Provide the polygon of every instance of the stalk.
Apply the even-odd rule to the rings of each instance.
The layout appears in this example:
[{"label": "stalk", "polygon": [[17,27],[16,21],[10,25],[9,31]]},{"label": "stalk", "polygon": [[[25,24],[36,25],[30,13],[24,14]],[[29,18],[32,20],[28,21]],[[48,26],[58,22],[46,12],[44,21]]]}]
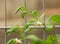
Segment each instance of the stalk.
[{"label": "stalk", "polygon": [[[23,37],[21,37],[25,40],[23,40],[23,44],[26,44],[25,37],[25,33],[23,33]],[[26,16],[24,16],[24,26],[26,23]],[[24,0],[24,6],[26,10],[26,0]],[[24,27],[24,29],[25,29],[25,28]]]}]

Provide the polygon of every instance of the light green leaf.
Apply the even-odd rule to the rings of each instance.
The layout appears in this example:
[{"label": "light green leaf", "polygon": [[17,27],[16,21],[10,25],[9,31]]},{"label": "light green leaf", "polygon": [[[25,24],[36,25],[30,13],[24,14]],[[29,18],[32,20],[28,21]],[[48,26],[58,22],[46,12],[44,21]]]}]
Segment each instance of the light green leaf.
[{"label": "light green leaf", "polygon": [[12,39],[8,41],[7,44],[15,44],[16,40],[15,42],[15,39]]},{"label": "light green leaf", "polygon": [[35,18],[36,18],[39,12],[37,10],[33,10],[32,13],[32,17]]},{"label": "light green leaf", "polygon": [[50,17],[50,21],[52,21],[57,24],[60,24],[60,15],[54,15]]}]

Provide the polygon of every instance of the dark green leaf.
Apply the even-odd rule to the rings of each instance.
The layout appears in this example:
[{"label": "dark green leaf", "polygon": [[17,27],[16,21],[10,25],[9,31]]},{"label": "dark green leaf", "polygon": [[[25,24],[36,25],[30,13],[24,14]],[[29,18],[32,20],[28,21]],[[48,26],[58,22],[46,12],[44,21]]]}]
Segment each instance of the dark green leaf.
[{"label": "dark green leaf", "polygon": [[18,9],[17,7],[16,14],[21,10],[23,11],[27,9],[24,7],[19,7]]},{"label": "dark green leaf", "polygon": [[50,17],[50,21],[52,21],[58,24],[60,24],[60,15],[54,15]]},{"label": "dark green leaf", "polygon": [[20,8],[17,8],[16,13],[17,14],[20,10],[22,8],[18,7]]},{"label": "dark green leaf", "polygon": [[22,15],[21,15],[23,19],[25,15],[29,13],[26,11],[22,11]]}]

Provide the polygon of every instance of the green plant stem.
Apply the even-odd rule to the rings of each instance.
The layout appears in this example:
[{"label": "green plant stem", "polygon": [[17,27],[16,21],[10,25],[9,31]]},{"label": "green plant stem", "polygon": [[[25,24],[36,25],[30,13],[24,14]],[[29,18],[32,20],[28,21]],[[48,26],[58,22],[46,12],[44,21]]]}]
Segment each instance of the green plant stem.
[{"label": "green plant stem", "polygon": [[[25,42],[25,34],[24,32],[22,37],[23,41],[23,44],[27,44]],[[24,16],[24,26],[26,23],[26,16]],[[24,6],[26,9],[26,0],[24,0]]]},{"label": "green plant stem", "polygon": [[23,33],[21,37],[23,44],[24,44],[24,37],[25,37]]},{"label": "green plant stem", "polygon": [[[26,16],[24,16],[24,26],[26,23]],[[24,0],[24,6],[26,10],[26,0]]]}]

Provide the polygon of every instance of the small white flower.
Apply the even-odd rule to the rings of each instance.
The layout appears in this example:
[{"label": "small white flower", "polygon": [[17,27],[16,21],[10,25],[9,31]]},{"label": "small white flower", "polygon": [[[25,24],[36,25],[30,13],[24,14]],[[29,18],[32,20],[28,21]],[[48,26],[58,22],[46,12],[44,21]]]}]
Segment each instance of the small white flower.
[{"label": "small white flower", "polygon": [[35,22],[35,25],[38,26],[42,25],[42,23],[38,21],[39,22]]},{"label": "small white flower", "polygon": [[15,41],[16,39],[16,44],[22,44],[22,41],[16,38]]}]

